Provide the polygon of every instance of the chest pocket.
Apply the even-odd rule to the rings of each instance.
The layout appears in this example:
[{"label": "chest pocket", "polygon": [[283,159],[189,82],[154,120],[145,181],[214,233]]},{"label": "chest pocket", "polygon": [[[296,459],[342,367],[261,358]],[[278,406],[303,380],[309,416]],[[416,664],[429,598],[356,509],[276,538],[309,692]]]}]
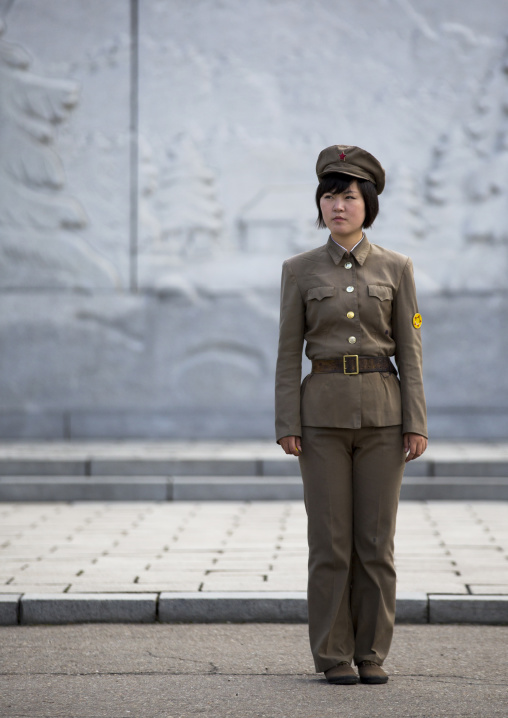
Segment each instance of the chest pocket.
[{"label": "chest pocket", "polygon": [[393,291],[392,287],[380,285],[369,285],[368,290],[369,296],[373,297],[377,297],[381,301],[389,300],[393,300]]},{"label": "chest pocket", "polygon": [[321,287],[310,288],[307,292],[307,300],[317,299],[319,301],[325,298],[335,296],[336,292],[336,288],[333,286],[325,286]]},{"label": "chest pocket", "polygon": [[321,286],[308,289],[306,296],[306,307],[305,311],[306,325],[306,331],[315,333],[318,335],[326,334],[334,324],[337,318],[337,313],[336,302],[333,298],[337,294],[335,286]]}]

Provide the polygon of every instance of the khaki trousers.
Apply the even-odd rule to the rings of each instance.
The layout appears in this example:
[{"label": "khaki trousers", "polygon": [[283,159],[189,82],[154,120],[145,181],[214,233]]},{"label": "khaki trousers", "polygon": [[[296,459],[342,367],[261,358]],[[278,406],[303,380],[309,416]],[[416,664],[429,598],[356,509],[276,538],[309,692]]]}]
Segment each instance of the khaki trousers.
[{"label": "khaki trousers", "polygon": [[304,488],[304,497],[308,520],[309,568],[308,591],[309,638],[317,672],[323,672],[341,661],[356,662],[370,660],[382,665],[391,644],[395,614],[396,575],[394,565],[394,537],[399,496],[405,458],[401,425],[355,429],[302,427],[302,454],[299,459]]}]

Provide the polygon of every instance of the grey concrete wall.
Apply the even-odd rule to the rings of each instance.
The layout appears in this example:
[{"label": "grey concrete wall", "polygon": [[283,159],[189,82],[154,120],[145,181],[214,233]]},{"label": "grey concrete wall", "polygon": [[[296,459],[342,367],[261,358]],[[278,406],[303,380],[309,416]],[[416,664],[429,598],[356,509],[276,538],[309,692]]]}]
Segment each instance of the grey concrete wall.
[{"label": "grey concrete wall", "polygon": [[506,437],[508,433],[508,380],[502,364],[507,349],[508,141],[507,4],[502,0],[484,2],[384,0],[380,2],[233,0],[109,0],[0,0],[0,438],[123,437],[271,437],[280,263],[287,256],[325,242],[327,234],[314,229],[315,158],[322,147],[338,142],[363,146],[379,157],[387,171],[387,185],[371,240],[413,256],[424,324],[425,372],[431,431],[435,437]]}]

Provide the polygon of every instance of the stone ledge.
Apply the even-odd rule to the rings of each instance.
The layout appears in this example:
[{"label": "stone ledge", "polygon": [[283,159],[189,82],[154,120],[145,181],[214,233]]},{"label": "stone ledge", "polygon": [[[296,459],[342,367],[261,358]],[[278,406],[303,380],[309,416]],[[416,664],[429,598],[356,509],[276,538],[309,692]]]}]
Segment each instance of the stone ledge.
[{"label": "stone ledge", "polygon": [[440,624],[463,623],[486,624],[508,624],[508,595],[468,595],[464,596],[429,594],[429,623]]},{"label": "stone ledge", "polygon": [[[232,622],[307,623],[307,601],[305,592],[246,592],[191,592],[44,594],[0,594],[0,625],[23,625],[101,622],[132,622],[145,623],[158,621],[166,623],[211,623]],[[396,623],[433,624],[471,623],[496,625],[508,623],[508,595],[448,595],[428,594],[422,593],[401,593],[397,596]]]},{"label": "stone ledge", "polygon": [[[23,501],[143,501],[213,501],[298,500],[303,499],[303,489],[300,477],[279,475],[273,476],[128,476],[16,476],[0,476],[0,501],[10,502]],[[468,476],[464,477],[429,478],[404,477],[400,496],[401,500],[508,500],[508,478],[502,477],[478,478]]]},{"label": "stone ledge", "polygon": [[157,599],[157,593],[110,594],[99,593],[95,594],[24,594],[20,600],[20,624],[55,624],[97,622],[126,622],[147,623],[156,621]]},{"label": "stone ledge", "polygon": [[[237,458],[216,458],[212,457],[178,458],[171,456],[162,458],[138,457],[129,458],[100,456],[89,458],[66,459],[61,457],[33,458],[19,456],[10,458],[0,457],[0,476],[80,476],[84,477],[119,476],[129,476],[162,477],[170,475],[202,477],[214,476],[279,477],[296,477],[300,475],[297,460],[283,457],[279,459],[267,458],[260,455],[257,459],[253,457]],[[428,480],[461,477],[494,479],[508,476],[508,462],[504,460],[480,461],[471,460],[467,461],[458,460],[440,461],[422,459],[413,465],[409,464],[405,471],[405,478]]]},{"label": "stone ledge", "polygon": [[508,461],[505,459],[496,458],[489,460],[478,460],[474,459],[464,460],[453,460],[447,461],[439,460],[432,462],[432,476],[447,477],[451,476],[474,477],[504,477],[508,476]]},{"label": "stone ledge", "polygon": [[15,625],[19,623],[19,608],[21,596],[20,594],[5,594],[0,596],[0,625]]},{"label": "stone ledge", "polygon": [[191,476],[256,476],[261,474],[260,462],[251,458],[239,459],[224,459],[211,457],[179,459],[175,458],[152,459],[148,458],[142,459],[129,459],[125,460],[114,458],[102,458],[92,459],[90,463],[90,476],[168,476],[172,475]]},{"label": "stone ledge", "polygon": [[63,458],[43,459],[17,458],[2,458],[0,461],[0,476],[46,476],[50,477],[59,476],[68,476],[85,477],[89,472],[88,463],[86,459],[67,459]]},{"label": "stone ledge", "polygon": [[4,477],[0,476],[0,501],[8,502],[69,501],[164,501],[172,499],[172,485],[167,477],[148,476],[144,477],[92,477],[56,476],[39,477],[31,476],[20,476]]},{"label": "stone ledge", "polygon": [[[159,621],[173,623],[183,622],[208,623],[233,622],[305,623],[307,623],[307,605],[306,592],[263,592],[215,592],[161,593],[159,603]],[[396,619],[398,623],[428,623],[428,601],[425,593],[404,593],[397,597]]]},{"label": "stone ledge", "polygon": [[426,500],[445,500],[449,501],[458,500],[508,500],[508,473],[507,476],[489,476],[481,477],[468,475],[420,478],[405,476],[402,483],[400,499],[417,501]]},{"label": "stone ledge", "polygon": [[189,500],[193,501],[214,500],[224,501],[229,500],[243,501],[248,500],[303,500],[303,485],[300,477],[281,476],[269,477],[222,477],[218,476],[209,478],[197,477],[173,477],[172,482],[172,500]]},{"label": "stone ledge", "polygon": [[202,623],[243,622],[276,623],[307,623],[307,601],[305,592],[201,592],[174,593],[161,593],[159,603],[159,621],[169,623],[189,622]]},{"label": "stone ledge", "polygon": [[396,623],[424,624],[428,623],[428,598],[426,592],[398,592],[396,599]]},{"label": "stone ledge", "polygon": [[[169,476],[299,476],[298,461],[293,457],[286,457],[274,441],[254,441],[224,440],[216,441],[160,440],[70,441],[0,441],[0,475],[7,476],[105,476]],[[467,441],[433,441],[423,458],[406,466],[406,478],[456,477],[508,477],[508,441]]]}]

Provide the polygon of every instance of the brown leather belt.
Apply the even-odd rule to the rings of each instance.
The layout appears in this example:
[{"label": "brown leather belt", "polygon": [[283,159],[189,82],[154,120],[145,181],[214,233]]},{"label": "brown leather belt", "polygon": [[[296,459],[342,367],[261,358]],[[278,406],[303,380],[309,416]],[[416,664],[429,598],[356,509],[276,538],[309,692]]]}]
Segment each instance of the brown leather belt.
[{"label": "brown leather belt", "polygon": [[355,355],[344,355],[346,356],[332,359],[318,359],[312,361],[312,374],[333,373],[342,373],[348,375],[355,375],[360,373],[381,372],[390,372],[396,374],[397,372],[389,357],[384,356],[374,357],[366,357]]}]

